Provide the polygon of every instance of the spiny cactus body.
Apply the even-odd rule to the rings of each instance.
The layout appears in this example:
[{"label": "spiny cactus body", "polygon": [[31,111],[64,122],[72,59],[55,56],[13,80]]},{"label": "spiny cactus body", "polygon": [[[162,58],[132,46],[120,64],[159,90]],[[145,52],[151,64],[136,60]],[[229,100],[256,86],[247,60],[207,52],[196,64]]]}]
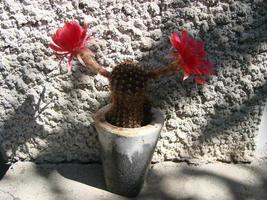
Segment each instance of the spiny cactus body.
[{"label": "spiny cactus body", "polygon": [[147,74],[145,70],[139,66],[129,62],[126,62],[115,67],[111,74],[110,85],[112,96],[112,106],[109,112],[107,113],[106,118],[108,122],[116,126],[127,128],[134,128],[139,127],[145,125],[149,121],[148,116],[150,116],[150,104],[147,97],[147,84],[148,78]]}]

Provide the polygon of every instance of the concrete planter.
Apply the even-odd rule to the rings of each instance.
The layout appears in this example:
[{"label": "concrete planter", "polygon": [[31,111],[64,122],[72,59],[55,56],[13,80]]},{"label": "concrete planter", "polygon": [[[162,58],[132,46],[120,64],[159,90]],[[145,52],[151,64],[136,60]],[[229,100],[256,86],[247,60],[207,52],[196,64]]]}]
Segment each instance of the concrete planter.
[{"label": "concrete planter", "polygon": [[122,128],[111,125],[105,119],[105,115],[111,106],[109,104],[98,111],[95,116],[95,123],[101,147],[101,154],[103,166],[106,185],[108,190],[114,193],[130,197],[138,195],[143,185],[153,154],[158,138],[164,122],[163,114],[159,110],[153,109],[152,110],[153,115],[151,124],[138,128]]}]

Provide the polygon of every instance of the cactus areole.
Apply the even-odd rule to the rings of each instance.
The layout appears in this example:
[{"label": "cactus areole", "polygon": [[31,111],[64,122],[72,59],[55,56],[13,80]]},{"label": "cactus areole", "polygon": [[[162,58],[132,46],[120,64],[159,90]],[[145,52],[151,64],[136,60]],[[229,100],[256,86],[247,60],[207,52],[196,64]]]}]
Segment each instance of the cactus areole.
[{"label": "cactus areole", "polygon": [[76,57],[88,69],[105,77],[109,80],[112,100],[110,109],[106,115],[106,120],[110,123],[115,126],[126,128],[134,128],[141,127],[149,123],[151,119],[151,103],[148,98],[147,89],[148,81],[151,79],[163,78],[165,76],[171,75],[181,70],[185,80],[190,76],[192,76],[197,84],[202,84],[206,82],[203,76],[213,74],[215,72],[210,68],[214,65],[207,60],[203,42],[193,39],[185,30],[180,33],[173,32],[170,36],[170,42],[174,50],[169,54],[174,58],[169,65],[159,68],[150,70],[128,61],[117,65],[110,73],[94,59],[94,55],[90,49],[85,46],[93,40],[88,35],[87,30],[88,23],[84,23],[83,27],[79,25],[76,21],[71,21],[66,23],[63,27],[58,29],[52,37],[53,43],[49,45],[54,52],[56,56],[68,58],[68,70],[71,71],[72,67],[72,60]]}]

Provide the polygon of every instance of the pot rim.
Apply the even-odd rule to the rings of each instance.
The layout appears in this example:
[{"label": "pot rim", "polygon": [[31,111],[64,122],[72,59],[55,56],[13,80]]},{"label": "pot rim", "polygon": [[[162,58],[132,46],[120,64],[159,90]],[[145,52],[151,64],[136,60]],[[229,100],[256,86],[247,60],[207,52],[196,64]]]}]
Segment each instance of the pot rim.
[{"label": "pot rim", "polygon": [[106,121],[105,115],[110,108],[111,108],[111,104],[108,104],[97,111],[94,116],[95,124],[103,129],[108,131],[109,133],[113,133],[117,135],[124,136],[133,137],[148,134],[155,131],[156,130],[160,130],[162,127],[164,123],[164,118],[162,113],[159,109],[151,108],[152,117],[152,121],[148,124],[144,126],[136,128],[126,128],[115,126]]}]

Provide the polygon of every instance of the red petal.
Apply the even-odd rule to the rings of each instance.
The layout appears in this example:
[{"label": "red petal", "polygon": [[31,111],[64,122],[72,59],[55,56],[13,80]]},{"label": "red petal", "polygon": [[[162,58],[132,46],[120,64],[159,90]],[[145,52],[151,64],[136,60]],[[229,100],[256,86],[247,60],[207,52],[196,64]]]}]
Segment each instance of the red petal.
[{"label": "red petal", "polygon": [[202,84],[206,83],[206,80],[198,76],[195,77],[195,82],[198,84]]},{"label": "red petal", "polygon": [[210,62],[206,60],[206,61],[203,62],[203,65],[208,66],[206,67],[211,67],[215,65],[215,64]]},{"label": "red petal", "polygon": [[184,30],[181,32],[181,43],[184,43],[185,44],[189,42],[188,38],[189,40],[190,38],[188,36],[188,32]]},{"label": "red petal", "polygon": [[175,32],[173,32],[170,37],[170,41],[173,47],[177,49],[178,51],[180,49],[180,45],[181,41],[177,33]]},{"label": "red petal", "polygon": [[49,44],[49,47],[55,51],[62,52],[67,52],[65,50],[60,47],[57,46],[53,44]]},{"label": "red petal", "polygon": [[199,68],[195,67],[194,66],[194,70],[191,70],[195,72],[195,74],[200,75],[202,75],[203,74]]},{"label": "red petal", "polygon": [[84,28],[83,26],[84,29],[80,38],[79,45],[78,43],[78,48],[83,48],[84,47],[86,42],[89,38],[87,35],[88,26],[88,22],[84,22]]},{"label": "red petal", "polygon": [[71,52],[76,48],[80,41],[80,40],[82,33],[82,29],[80,25],[77,22],[73,21],[71,22],[67,22],[64,26],[64,27],[57,30],[56,34],[54,34],[52,38],[56,45],[57,45],[66,51]]},{"label": "red petal", "polygon": [[63,53],[58,52],[54,52],[55,55],[58,56],[65,56],[69,54],[68,52],[63,52],[65,53],[61,52]]},{"label": "red petal", "polygon": [[184,77],[189,77],[191,73],[192,69],[190,67],[186,67],[184,71]]},{"label": "red petal", "polygon": [[207,75],[211,75],[217,73],[213,70],[205,69],[206,68],[202,69],[201,68],[202,73]]},{"label": "red petal", "polygon": [[86,40],[87,38],[86,39],[88,28],[88,22],[84,22],[83,30],[81,38],[83,39],[81,40]]},{"label": "red petal", "polygon": [[56,32],[52,37],[53,42],[59,46],[60,43],[59,32],[61,32],[62,28],[59,28]]},{"label": "red petal", "polygon": [[173,47],[177,49],[177,51],[172,52],[171,55],[179,59],[179,67],[184,69],[184,76],[185,78],[191,75],[193,75],[195,79],[195,80],[198,84],[202,84],[205,83],[205,79],[204,79],[200,76],[205,75],[210,75],[215,73],[216,72],[207,68],[214,66],[213,65],[215,64],[210,63],[206,58],[206,53],[204,49],[204,42],[196,40],[190,36],[186,30],[183,30],[179,35],[175,32],[171,34],[170,39],[170,41]]},{"label": "red petal", "polygon": [[195,48],[199,50],[200,51],[204,51],[204,42],[198,41],[196,41],[195,44]]},{"label": "red petal", "polygon": [[75,55],[71,54],[68,59],[68,72],[70,72],[72,68],[72,61],[74,56]]},{"label": "red petal", "polygon": [[68,28],[66,32],[62,32],[64,33],[63,38],[64,36],[64,42],[65,40],[68,49],[70,50],[74,50],[75,47],[79,44],[81,37],[82,33],[82,29],[80,25],[76,22],[74,22],[72,23],[67,24],[67,25]]}]

